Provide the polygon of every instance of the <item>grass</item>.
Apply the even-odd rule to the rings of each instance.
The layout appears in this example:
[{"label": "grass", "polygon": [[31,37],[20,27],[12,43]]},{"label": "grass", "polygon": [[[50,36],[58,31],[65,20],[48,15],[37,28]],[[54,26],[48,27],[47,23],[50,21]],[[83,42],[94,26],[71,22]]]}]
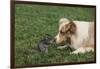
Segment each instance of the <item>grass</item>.
[{"label": "grass", "polygon": [[19,66],[24,65],[47,64],[55,63],[72,62],[83,62],[94,61],[94,53],[92,52],[88,52],[84,54],[72,55],[69,54],[70,50],[71,49],[57,50],[57,45],[53,45],[49,46],[49,52],[48,54],[44,54],[38,51],[37,47],[37,43],[42,39],[42,36],[46,35],[44,34],[49,34],[53,36],[55,36],[58,30],[58,20],[63,17],[64,17],[75,20],[82,20],[89,21],[94,20],[94,8],[90,8],[68,7],[52,6],[38,5],[20,4],[16,4],[15,9],[15,65]]}]

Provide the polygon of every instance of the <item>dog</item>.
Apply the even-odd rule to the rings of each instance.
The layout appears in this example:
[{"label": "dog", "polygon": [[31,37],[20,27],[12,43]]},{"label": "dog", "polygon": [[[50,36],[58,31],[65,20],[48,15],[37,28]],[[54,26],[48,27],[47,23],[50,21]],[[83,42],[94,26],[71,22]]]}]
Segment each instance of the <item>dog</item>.
[{"label": "dog", "polygon": [[58,33],[55,37],[55,41],[58,45],[59,44],[63,46],[59,46],[58,49],[62,49],[67,47],[70,46],[68,47],[73,48],[76,49],[69,54],[75,54],[88,52],[93,51],[94,53],[94,37],[95,39],[94,32],[94,21],[89,22],[85,21],[72,21],[66,18],[61,18],[59,21],[59,28]]},{"label": "dog", "polygon": [[38,47],[40,51],[44,53],[48,53],[48,47],[51,43],[52,45],[53,39],[50,35],[46,34],[45,37],[42,38],[44,39],[40,40],[39,44],[38,42]]}]

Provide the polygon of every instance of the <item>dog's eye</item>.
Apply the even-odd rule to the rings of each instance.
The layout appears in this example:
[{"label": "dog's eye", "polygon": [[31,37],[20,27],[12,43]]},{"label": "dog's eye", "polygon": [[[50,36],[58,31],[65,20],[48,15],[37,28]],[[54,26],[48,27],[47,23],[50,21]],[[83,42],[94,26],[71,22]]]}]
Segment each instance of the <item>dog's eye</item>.
[{"label": "dog's eye", "polygon": [[70,32],[68,31],[70,30],[66,30],[66,33]]},{"label": "dog's eye", "polygon": [[66,32],[60,31],[60,33],[64,35],[65,33]]}]

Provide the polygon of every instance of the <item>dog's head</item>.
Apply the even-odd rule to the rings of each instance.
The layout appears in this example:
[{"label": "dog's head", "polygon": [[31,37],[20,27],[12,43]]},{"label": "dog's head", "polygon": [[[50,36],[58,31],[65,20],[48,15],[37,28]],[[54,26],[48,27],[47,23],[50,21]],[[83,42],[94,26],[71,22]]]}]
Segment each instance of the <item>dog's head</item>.
[{"label": "dog's head", "polygon": [[55,38],[56,43],[59,44],[65,44],[67,41],[67,43],[71,43],[71,36],[75,34],[76,32],[76,26],[74,22],[73,21],[69,21],[69,20],[65,18],[61,18],[59,21],[59,28],[58,33]]}]

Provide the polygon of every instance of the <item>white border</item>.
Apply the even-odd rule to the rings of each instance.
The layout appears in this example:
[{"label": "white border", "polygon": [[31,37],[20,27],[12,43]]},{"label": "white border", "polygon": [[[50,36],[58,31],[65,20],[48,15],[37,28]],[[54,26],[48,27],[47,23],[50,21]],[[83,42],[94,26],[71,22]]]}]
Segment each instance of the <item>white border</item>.
[{"label": "white border", "polygon": [[[10,0],[0,0],[0,69],[8,69],[10,66]],[[96,5],[97,7],[97,64],[91,64],[77,65],[71,65],[57,66],[45,67],[40,67],[35,69],[98,69],[100,66],[100,43],[99,45],[100,41],[100,6],[99,2],[100,4],[99,0],[29,0],[31,1],[46,2],[61,3],[77,4],[92,5]],[[36,68],[31,68],[34,69]],[[23,0],[19,0],[21,1]]]},{"label": "white border", "polygon": [[82,0],[84,1],[80,0],[82,1],[78,0],[16,0],[19,1],[31,1],[44,2],[49,2],[53,3],[51,2],[56,3],[67,3],[71,4],[69,3],[74,4],[79,4],[92,5],[96,5],[96,1],[94,0]]}]

